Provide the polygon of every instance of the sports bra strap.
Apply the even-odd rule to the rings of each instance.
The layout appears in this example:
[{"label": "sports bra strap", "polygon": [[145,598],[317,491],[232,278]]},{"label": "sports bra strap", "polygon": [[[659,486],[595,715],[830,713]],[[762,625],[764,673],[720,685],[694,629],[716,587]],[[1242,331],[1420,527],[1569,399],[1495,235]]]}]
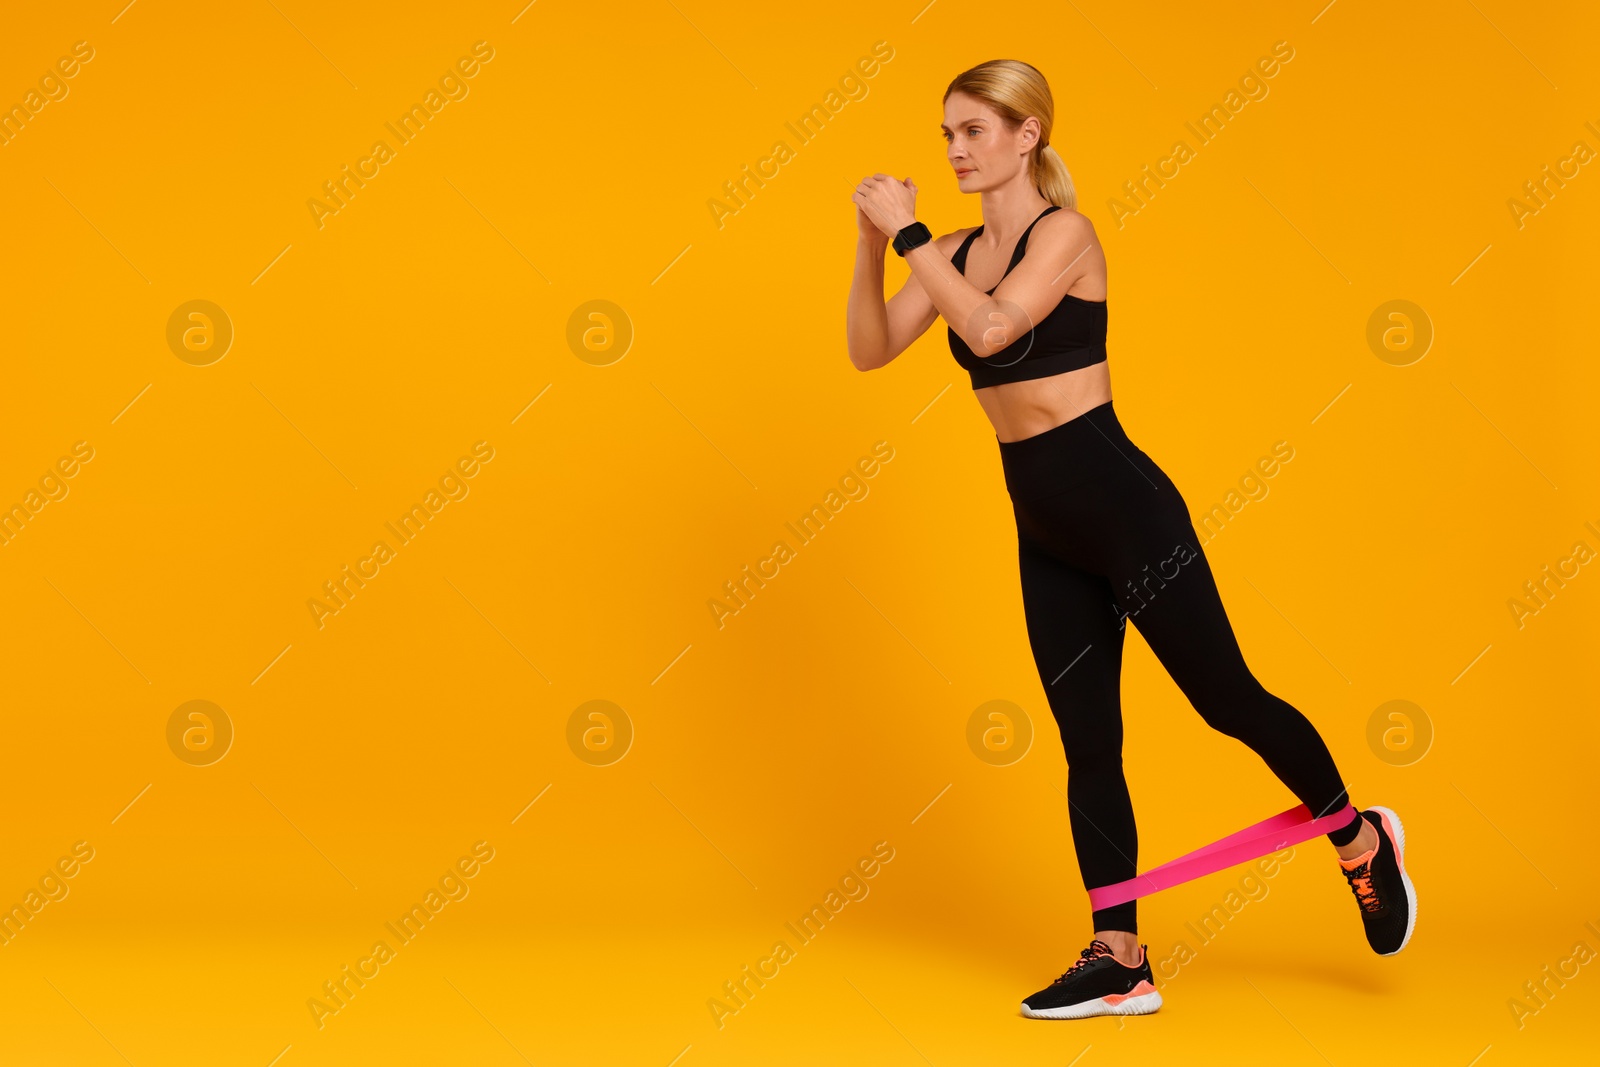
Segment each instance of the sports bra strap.
[{"label": "sports bra strap", "polygon": [[1007,269],[1006,275],[1019,264],[1026,251],[1029,236],[1032,230],[1043,217],[1059,209],[1059,206],[1052,204],[1035,219],[1024,232],[1019,239]]},{"label": "sports bra strap", "polygon": [[[1033,220],[1018,240],[1010,261],[1002,277],[1001,282],[1020,263],[1026,251],[1029,236],[1039,220],[1061,207],[1052,204]],[[984,226],[980,225],[968,235],[952,258],[952,263],[961,274],[965,274],[966,260],[970,246],[978,235],[982,233]]]},{"label": "sports bra strap", "polygon": [[983,228],[981,225],[971,232],[964,240],[952,258],[952,262],[956,267],[958,271],[964,274],[966,259],[970,246]]}]

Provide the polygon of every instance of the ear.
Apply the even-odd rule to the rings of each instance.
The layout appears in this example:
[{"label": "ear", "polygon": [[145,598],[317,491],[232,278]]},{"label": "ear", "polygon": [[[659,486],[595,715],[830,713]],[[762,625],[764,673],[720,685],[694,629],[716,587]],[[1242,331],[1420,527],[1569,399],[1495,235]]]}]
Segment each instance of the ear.
[{"label": "ear", "polygon": [[1018,132],[1021,139],[1021,147],[1031,152],[1037,145],[1042,138],[1042,126],[1036,116],[1029,116],[1023,122]]}]

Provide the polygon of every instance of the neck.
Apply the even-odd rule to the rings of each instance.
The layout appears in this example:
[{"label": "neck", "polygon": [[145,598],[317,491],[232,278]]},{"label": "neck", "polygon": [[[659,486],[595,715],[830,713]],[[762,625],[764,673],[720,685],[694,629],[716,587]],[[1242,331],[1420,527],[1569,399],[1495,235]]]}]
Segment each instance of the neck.
[{"label": "neck", "polygon": [[1018,178],[998,188],[981,192],[981,211],[983,218],[984,234],[1002,244],[1014,241],[1050,204],[1024,174],[1019,174]]}]

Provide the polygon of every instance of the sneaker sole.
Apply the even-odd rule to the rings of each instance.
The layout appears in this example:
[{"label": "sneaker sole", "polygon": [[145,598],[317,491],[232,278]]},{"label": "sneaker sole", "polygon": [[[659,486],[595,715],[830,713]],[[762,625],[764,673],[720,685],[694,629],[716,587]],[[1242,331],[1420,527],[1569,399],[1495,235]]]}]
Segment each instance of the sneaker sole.
[{"label": "sneaker sole", "polygon": [[1412,882],[1405,870],[1404,858],[1405,838],[1402,824],[1395,812],[1386,807],[1372,806],[1368,810],[1378,813],[1391,829],[1396,848],[1396,859],[1400,872],[1408,903],[1408,919],[1405,934],[1399,947],[1390,952],[1378,954],[1386,956],[1396,954],[1405,948],[1411,938],[1415,926],[1417,913],[1417,899]]},{"label": "sneaker sole", "polygon": [[1153,989],[1147,993],[1135,996],[1125,996],[1114,1004],[1107,998],[1097,998],[1076,1004],[1046,1009],[1034,1009],[1023,1003],[1021,1010],[1023,1015],[1030,1018],[1047,1019],[1073,1019],[1107,1015],[1138,1015],[1154,1013],[1162,1006],[1162,999],[1159,991]]}]

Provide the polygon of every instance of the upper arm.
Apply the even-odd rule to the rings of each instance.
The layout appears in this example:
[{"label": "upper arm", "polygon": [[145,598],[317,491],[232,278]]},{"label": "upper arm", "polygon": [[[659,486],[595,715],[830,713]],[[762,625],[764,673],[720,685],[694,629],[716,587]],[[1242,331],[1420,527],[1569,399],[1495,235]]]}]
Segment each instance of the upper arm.
[{"label": "upper arm", "polygon": [[[1069,289],[1086,276],[1103,275],[1105,262],[1103,250],[1090,220],[1078,211],[1059,211],[1045,217],[1033,228],[1024,257],[1015,269],[1000,282],[992,297],[1006,308],[1020,308],[1027,328],[1043,320],[1060,302]],[[1027,329],[993,331],[989,336],[1014,340],[1025,334]],[[992,354],[1001,348],[994,348],[978,355]]]},{"label": "upper arm", "polygon": [[[887,362],[898,356],[932,326],[939,313],[914,272],[911,272],[901,288],[886,302],[887,328]],[[952,258],[960,243],[973,228],[969,227],[935,238],[934,245],[947,260]]]}]

